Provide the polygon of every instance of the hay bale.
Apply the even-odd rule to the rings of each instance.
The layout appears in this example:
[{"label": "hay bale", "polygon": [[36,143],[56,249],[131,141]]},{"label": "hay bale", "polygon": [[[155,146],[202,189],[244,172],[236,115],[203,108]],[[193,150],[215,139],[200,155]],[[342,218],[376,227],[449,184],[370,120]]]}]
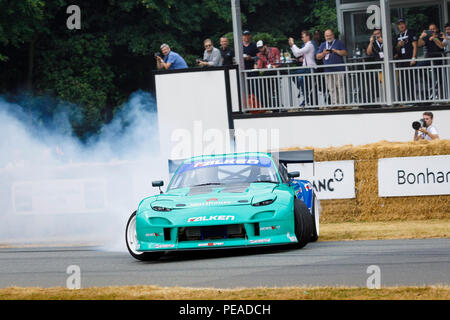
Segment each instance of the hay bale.
[{"label": "hay bale", "polygon": [[427,196],[380,198],[378,194],[378,159],[383,158],[450,155],[450,140],[438,140],[436,141],[399,142],[380,141],[376,143],[359,146],[347,145],[339,147],[317,148],[292,148],[287,150],[297,150],[314,149],[315,160],[319,162],[328,161],[355,160],[355,187],[356,199],[325,200],[321,201],[322,209],[321,222],[369,221],[417,220],[449,218],[450,213],[450,195],[440,196]]}]

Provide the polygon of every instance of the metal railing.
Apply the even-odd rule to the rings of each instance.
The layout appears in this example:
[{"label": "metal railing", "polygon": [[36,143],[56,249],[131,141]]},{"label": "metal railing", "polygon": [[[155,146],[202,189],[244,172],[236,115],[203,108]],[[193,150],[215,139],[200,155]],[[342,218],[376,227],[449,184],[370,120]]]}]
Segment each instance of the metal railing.
[{"label": "metal railing", "polygon": [[[392,70],[394,75],[392,80],[385,79],[384,62],[366,62],[319,66],[315,68],[303,67],[286,67],[271,69],[241,71],[244,75],[246,100],[242,111],[294,110],[313,109],[330,109],[334,108],[387,105],[386,92],[386,82],[394,88],[393,104],[450,103],[450,58],[417,59],[415,67],[409,67],[410,60],[400,60],[390,61],[389,66]],[[339,68],[331,72],[325,72],[325,68]]]},{"label": "metal railing", "polygon": [[392,61],[390,62],[393,67],[394,75],[394,99],[395,103],[409,104],[420,103],[439,103],[437,102],[445,103],[450,101],[450,87],[449,83],[450,77],[450,57],[445,58],[416,59],[416,66],[409,66],[412,60]]}]

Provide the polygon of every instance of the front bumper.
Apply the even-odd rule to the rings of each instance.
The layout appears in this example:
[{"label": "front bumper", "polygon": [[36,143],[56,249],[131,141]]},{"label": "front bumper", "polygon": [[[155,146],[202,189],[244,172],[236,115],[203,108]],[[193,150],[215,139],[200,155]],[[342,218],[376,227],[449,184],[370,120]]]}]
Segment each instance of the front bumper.
[{"label": "front bumper", "polygon": [[[230,213],[229,208],[214,209],[214,216],[223,217],[234,216],[232,221],[225,219],[188,222],[190,213],[177,216],[177,213],[167,214],[163,216],[155,217],[154,212],[143,212],[137,215],[137,237],[138,239],[137,250],[142,252],[157,251],[191,250],[194,249],[213,249],[239,247],[247,247],[288,244],[298,242],[295,233],[295,226],[293,213],[290,209],[285,207],[280,210],[270,210],[266,207],[264,211],[260,209],[252,208],[253,212],[247,211],[241,214]],[[237,238],[229,238],[225,236],[223,238],[190,240],[180,238],[180,229],[192,227],[201,227],[206,228],[211,227],[224,226],[226,225],[241,225],[245,230],[245,234]],[[208,213],[204,217],[211,217]]]}]

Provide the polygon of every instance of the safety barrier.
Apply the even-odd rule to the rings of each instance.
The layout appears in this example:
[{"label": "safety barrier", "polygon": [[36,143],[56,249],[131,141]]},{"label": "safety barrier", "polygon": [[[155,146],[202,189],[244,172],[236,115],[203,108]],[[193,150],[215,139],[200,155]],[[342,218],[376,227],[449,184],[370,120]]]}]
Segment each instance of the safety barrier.
[{"label": "safety barrier", "polygon": [[392,99],[392,104],[445,103],[450,103],[450,57],[429,59],[416,59],[416,66],[409,66],[412,60],[390,61],[389,66],[394,74],[392,80],[386,78],[385,66],[383,62],[372,62],[350,63],[333,65],[333,68],[341,68],[342,71],[325,72],[325,68],[330,68],[330,66],[318,66],[314,68],[304,67],[284,67],[280,68],[247,70],[243,71],[245,84],[245,94],[246,100],[243,104],[243,111],[280,111],[294,109],[306,109],[387,105],[386,83],[393,88],[394,92]]}]

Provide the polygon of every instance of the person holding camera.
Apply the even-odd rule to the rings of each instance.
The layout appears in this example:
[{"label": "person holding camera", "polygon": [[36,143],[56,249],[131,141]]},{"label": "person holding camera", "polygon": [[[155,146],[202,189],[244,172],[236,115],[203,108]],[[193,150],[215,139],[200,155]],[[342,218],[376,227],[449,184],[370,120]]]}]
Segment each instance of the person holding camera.
[{"label": "person holding camera", "polygon": [[373,57],[375,61],[383,61],[384,59],[384,53],[383,46],[384,46],[381,29],[374,29],[373,32],[372,36],[370,37],[370,41],[368,46],[366,50],[367,55]]},{"label": "person holding camera", "polygon": [[204,46],[205,50],[204,51],[203,60],[197,59],[197,63],[199,66],[206,67],[222,66],[222,57],[219,49],[218,49],[214,47],[211,39],[208,39],[204,40]]},{"label": "person holding camera", "polygon": [[[325,40],[320,46],[316,58],[318,60],[323,60],[323,65],[344,64],[343,56],[347,56],[347,50],[344,44],[341,40],[335,38],[334,32],[330,29],[329,29],[324,32]],[[325,74],[329,72],[334,74],[326,74],[326,85],[331,97],[332,104],[338,104],[342,105],[345,104],[344,74],[336,74],[336,72],[341,72],[345,71],[345,66],[341,66],[337,67],[328,67],[324,68]]]},{"label": "person holding camera", "polygon": [[[418,47],[426,47],[426,58],[443,58],[445,45],[444,40],[440,35],[440,31],[436,24],[433,23],[429,25],[429,30],[424,30],[420,36],[418,42]],[[441,98],[443,95],[443,82],[442,72],[438,69],[433,69],[433,76],[435,83],[430,83],[433,81],[427,71],[424,76],[424,81],[426,93],[424,96],[427,100],[432,94],[430,89],[434,87],[439,89],[438,93]],[[421,64],[424,66],[429,66],[442,65],[444,60],[433,60],[431,61],[426,61]]]},{"label": "person holding camera", "polygon": [[[316,50],[312,41],[312,35],[310,31],[304,30],[301,33],[302,40],[304,44],[303,48],[298,48],[295,43],[294,39],[291,36],[288,40],[288,43],[295,57],[298,58],[302,57],[302,66],[307,68],[297,70],[299,74],[309,74],[312,72],[312,68],[318,67],[315,60]],[[313,104],[313,98],[308,95],[313,89],[311,78],[307,78],[305,82],[304,76],[299,76],[297,79],[296,84],[300,94],[303,96],[303,101],[300,105],[301,107],[305,106],[305,103]]]},{"label": "person holding camera", "polygon": [[437,129],[432,125],[433,121],[433,117],[434,117],[432,112],[424,112],[423,115],[423,119],[420,120],[413,123],[413,127],[415,131],[414,137],[414,141],[425,140],[436,140],[440,139],[438,133]]},{"label": "person holding camera", "polygon": [[160,48],[162,53],[165,56],[163,57],[158,53],[155,54],[155,58],[157,63],[157,69],[160,70],[162,69],[169,70],[183,69],[188,68],[188,67],[184,59],[177,53],[173,52],[167,44],[162,44]]},{"label": "person holding camera", "polygon": [[[371,37],[370,38],[369,44],[366,50],[367,55],[372,58],[372,61],[379,62],[384,61],[384,44],[382,36],[382,29],[374,29]],[[378,81],[369,84],[372,88],[371,93],[373,101],[380,100],[380,88],[383,84],[383,73],[379,71],[378,76]],[[375,68],[380,68],[379,64],[375,65],[370,65],[366,68],[370,69]]]},{"label": "person holding camera", "polygon": [[[424,30],[419,38],[418,43],[418,47],[426,47],[426,58],[431,58],[442,57],[445,47],[444,40],[441,36],[440,32],[436,24],[431,23],[428,30]],[[442,61],[435,61],[435,64],[442,64]]]}]

